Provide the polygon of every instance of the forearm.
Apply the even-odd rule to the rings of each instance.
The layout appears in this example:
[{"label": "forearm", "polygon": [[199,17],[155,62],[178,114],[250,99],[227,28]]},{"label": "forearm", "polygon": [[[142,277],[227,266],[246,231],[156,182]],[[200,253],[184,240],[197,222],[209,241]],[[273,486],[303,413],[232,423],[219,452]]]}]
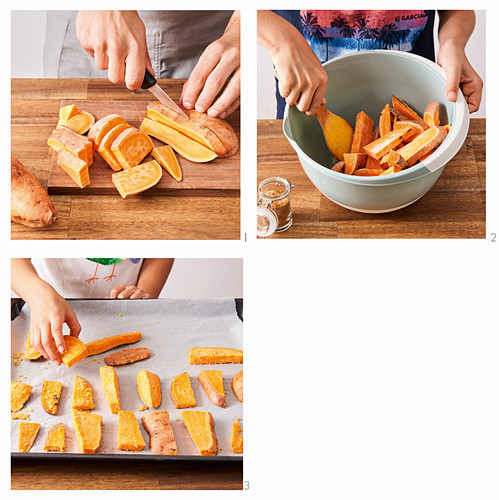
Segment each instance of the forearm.
[{"label": "forearm", "polygon": [[257,43],[268,50],[271,56],[278,50],[279,44],[282,40],[290,37],[301,37],[300,33],[290,23],[273,12],[265,10],[260,10],[257,14],[257,23],[258,27],[257,32]]},{"label": "forearm", "polygon": [[149,294],[154,298],[158,297],[170,273],[174,263],[174,259],[164,258],[147,258],[143,261],[137,285],[137,286]]},{"label": "forearm", "polygon": [[440,47],[450,42],[463,49],[463,51],[474,29],[476,20],[475,13],[473,10],[444,10],[439,12],[439,27],[438,36]]},{"label": "forearm", "polygon": [[50,285],[39,277],[29,258],[13,258],[11,261],[11,289],[24,300],[29,304],[33,296],[43,291],[43,290],[52,289]]}]

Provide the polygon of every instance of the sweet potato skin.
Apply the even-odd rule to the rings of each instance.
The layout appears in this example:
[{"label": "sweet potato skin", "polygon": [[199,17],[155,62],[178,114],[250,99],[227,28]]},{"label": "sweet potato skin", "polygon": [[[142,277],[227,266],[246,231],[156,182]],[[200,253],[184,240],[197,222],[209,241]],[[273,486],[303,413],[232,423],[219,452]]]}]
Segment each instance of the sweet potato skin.
[{"label": "sweet potato skin", "polygon": [[41,228],[49,226],[56,222],[58,217],[57,213],[48,195],[36,179],[13,155],[11,158],[11,221],[19,223],[32,228]]},{"label": "sweet potato skin", "polygon": [[177,446],[171,425],[168,411],[164,410],[159,410],[155,411],[149,412],[142,416],[142,424],[144,428],[149,435],[149,447],[152,453],[158,455],[177,455]]},{"label": "sweet potato skin", "polygon": [[136,362],[150,357],[151,353],[149,349],[141,347],[135,348],[124,349],[113,353],[105,357],[104,360],[105,363],[110,366],[119,366],[128,364]]}]

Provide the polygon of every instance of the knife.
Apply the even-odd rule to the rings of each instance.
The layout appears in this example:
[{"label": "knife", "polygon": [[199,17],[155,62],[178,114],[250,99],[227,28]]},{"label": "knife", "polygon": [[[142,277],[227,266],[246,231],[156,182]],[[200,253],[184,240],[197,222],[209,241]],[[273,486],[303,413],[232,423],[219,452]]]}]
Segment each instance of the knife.
[{"label": "knife", "polygon": [[176,112],[189,119],[189,116],[158,86],[157,81],[153,75],[146,69],[143,83],[140,88],[149,90],[164,106]]}]

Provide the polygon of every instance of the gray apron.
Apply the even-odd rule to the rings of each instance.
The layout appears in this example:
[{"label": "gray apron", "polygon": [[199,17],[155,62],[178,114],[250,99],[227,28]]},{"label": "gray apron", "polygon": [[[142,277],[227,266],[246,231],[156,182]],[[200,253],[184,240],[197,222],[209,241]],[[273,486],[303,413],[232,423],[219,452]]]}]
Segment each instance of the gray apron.
[{"label": "gray apron", "polygon": [[[146,28],[147,45],[151,62],[157,78],[188,78],[205,48],[222,35],[234,11],[137,11]],[[75,23],[77,11],[49,11],[47,13],[47,31],[44,49],[44,77],[59,78],[107,78],[107,70],[101,70],[96,67],[94,59],[85,52],[77,39]]]}]

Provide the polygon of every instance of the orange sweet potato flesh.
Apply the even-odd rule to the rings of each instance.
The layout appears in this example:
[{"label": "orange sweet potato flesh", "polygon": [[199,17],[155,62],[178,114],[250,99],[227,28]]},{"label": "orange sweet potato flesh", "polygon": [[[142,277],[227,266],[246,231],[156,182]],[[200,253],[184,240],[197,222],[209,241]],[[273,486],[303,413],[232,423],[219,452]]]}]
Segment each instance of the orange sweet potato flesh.
[{"label": "orange sweet potato flesh", "polygon": [[424,113],[424,122],[429,126],[440,126],[439,113],[439,106],[437,102],[431,101],[427,106]]},{"label": "orange sweet potato flesh", "polygon": [[80,188],[83,188],[90,184],[90,181],[88,169],[88,164],[76,156],[65,149],[62,149],[57,152],[57,162],[66,172],[76,182]]},{"label": "orange sweet potato flesh", "polygon": [[411,108],[407,103],[402,100],[397,98],[396,96],[392,96],[392,106],[397,112],[401,113],[411,120],[421,120],[421,118],[416,111]]},{"label": "orange sweet potato flesh", "polygon": [[412,132],[402,141],[405,143],[407,143],[411,141],[421,133],[429,127],[425,123],[421,121],[411,120],[398,120],[394,125],[393,129],[396,130],[408,126],[412,128]]},{"label": "orange sweet potato flesh", "polygon": [[344,153],[344,173],[350,175],[351,175],[365,164],[366,160],[366,155],[363,153]]},{"label": "orange sweet potato flesh", "polygon": [[118,171],[122,169],[120,164],[114,155],[111,150],[111,145],[121,132],[128,129],[131,130],[136,130],[127,123],[120,123],[110,130],[108,132],[102,139],[100,143],[98,148],[98,152],[101,156],[106,162],[114,171]]},{"label": "orange sweet potato flesh", "polygon": [[102,140],[108,132],[119,124],[127,123],[126,122],[123,117],[117,114],[111,114],[106,116],[94,123],[87,134],[87,138],[93,143],[96,148],[98,148]]},{"label": "orange sweet potato flesh", "polygon": [[143,158],[153,149],[154,145],[150,137],[144,132],[137,130],[131,132],[127,129],[120,134],[113,142],[111,146],[111,150],[123,169],[128,169],[139,165]]},{"label": "orange sweet potato flesh", "polygon": [[396,129],[379,138],[379,139],[365,146],[364,147],[364,152],[370,156],[374,158],[379,160],[387,153],[392,149],[393,149],[411,132],[412,128],[408,126]]},{"label": "orange sweet potato flesh", "polygon": [[364,153],[364,147],[371,142],[373,129],[373,122],[366,113],[362,112],[357,114],[355,128],[350,153]]},{"label": "orange sweet potato flesh", "polygon": [[81,111],[62,124],[66,127],[75,132],[79,134],[84,134],[89,131],[92,126],[95,122],[95,119],[93,115],[85,111]]},{"label": "orange sweet potato flesh", "polygon": [[386,104],[382,111],[380,115],[379,126],[379,132],[381,137],[392,131],[392,127],[391,118],[390,108],[389,104]]},{"label": "orange sweet potato flesh", "polygon": [[354,175],[359,176],[376,176],[380,175],[385,171],[381,169],[371,169],[363,168],[365,169],[360,169],[355,172]]},{"label": "orange sweet potato flesh", "polygon": [[102,353],[113,348],[124,344],[128,344],[138,342],[142,336],[142,332],[133,332],[129,333],[125,333],[96,340],[86,344],[88,351],[88,355],[94,355]]},{"label": "orange sweet potato flesh", "polygon": [[87,138],[86,136],[79,134],[68,128],[63,125],[59,130],[66,134],[66,136],[83,145],[87,152],[87,159],[85,160],[90,167],[93,163],[93,151],[94,153],[93,145]]},{"label": "orange sweet potato flesh", "polygon": [[34,228],[40,228],[49,226],[58,220],[57,213],[48,195],[32,174],[15,158],[11,156],[11,220],[18,223]]},{"label": "orange sweet potato flesh", "polygon": [[138,194],[152,187],[158,183],[162,176],[162,167],[154,160],[153,160],[119,172],[112,173],[112,181],[115,186],[122,197],[125,199]]},{"label": "orange sweet potato flesh", "polygon": [[401,170],[406,168],[407,164],[404,158],[400,155],[399,151],[392,150],[385,155],[382,159],[380,164],[383,169],[387,169],[393,166],[397,167]]},{"label": "orange sweet potato flesh", "polygon": [[[200,122],[201,118],[195,119],[186,118],[180,114],[176,113],[158,102],[148,103],[147,117],[174,129],[193,140],[210,149],[217,154],[218,157],[223,157],[230,156],[230,152],[217,135],[209,128]],[[222,125],[217,124],[219,128]],[[197,114],[202,116],[202,113]]]},{"label": "orange sweet potato flesh", "polygon": [[331,169],[334,171],[339,172],[344,172],[345,164],[345,162],[344,161],[340,161],[336,163],[335,163]]},{"label": "orange sweet potato flesh", "polygon": [[430,127],[411,142],[397,151],[405,160],[408,166],[413,166],[423,156],[437,147],[443,142],[447,134],[445,127]]},{"label": "orange sweet potato flesh", "polygon": [[182,180],[182,171],[177,159],[173,150],[169,145],[164,145],[166,146],[157,147],[152,150],[152,155],[155,159],[167,172],[173,176],[175,180],[180,181]]},{"label": "orange sweet potato flesh", "polygon": [[61,128],[53,131],[47,142],[47,143],[53,150],[57,152],[61,149],[66,149],[88,164],[88,152],[86,146],[82,142],[71,136],[69,129]]}]

